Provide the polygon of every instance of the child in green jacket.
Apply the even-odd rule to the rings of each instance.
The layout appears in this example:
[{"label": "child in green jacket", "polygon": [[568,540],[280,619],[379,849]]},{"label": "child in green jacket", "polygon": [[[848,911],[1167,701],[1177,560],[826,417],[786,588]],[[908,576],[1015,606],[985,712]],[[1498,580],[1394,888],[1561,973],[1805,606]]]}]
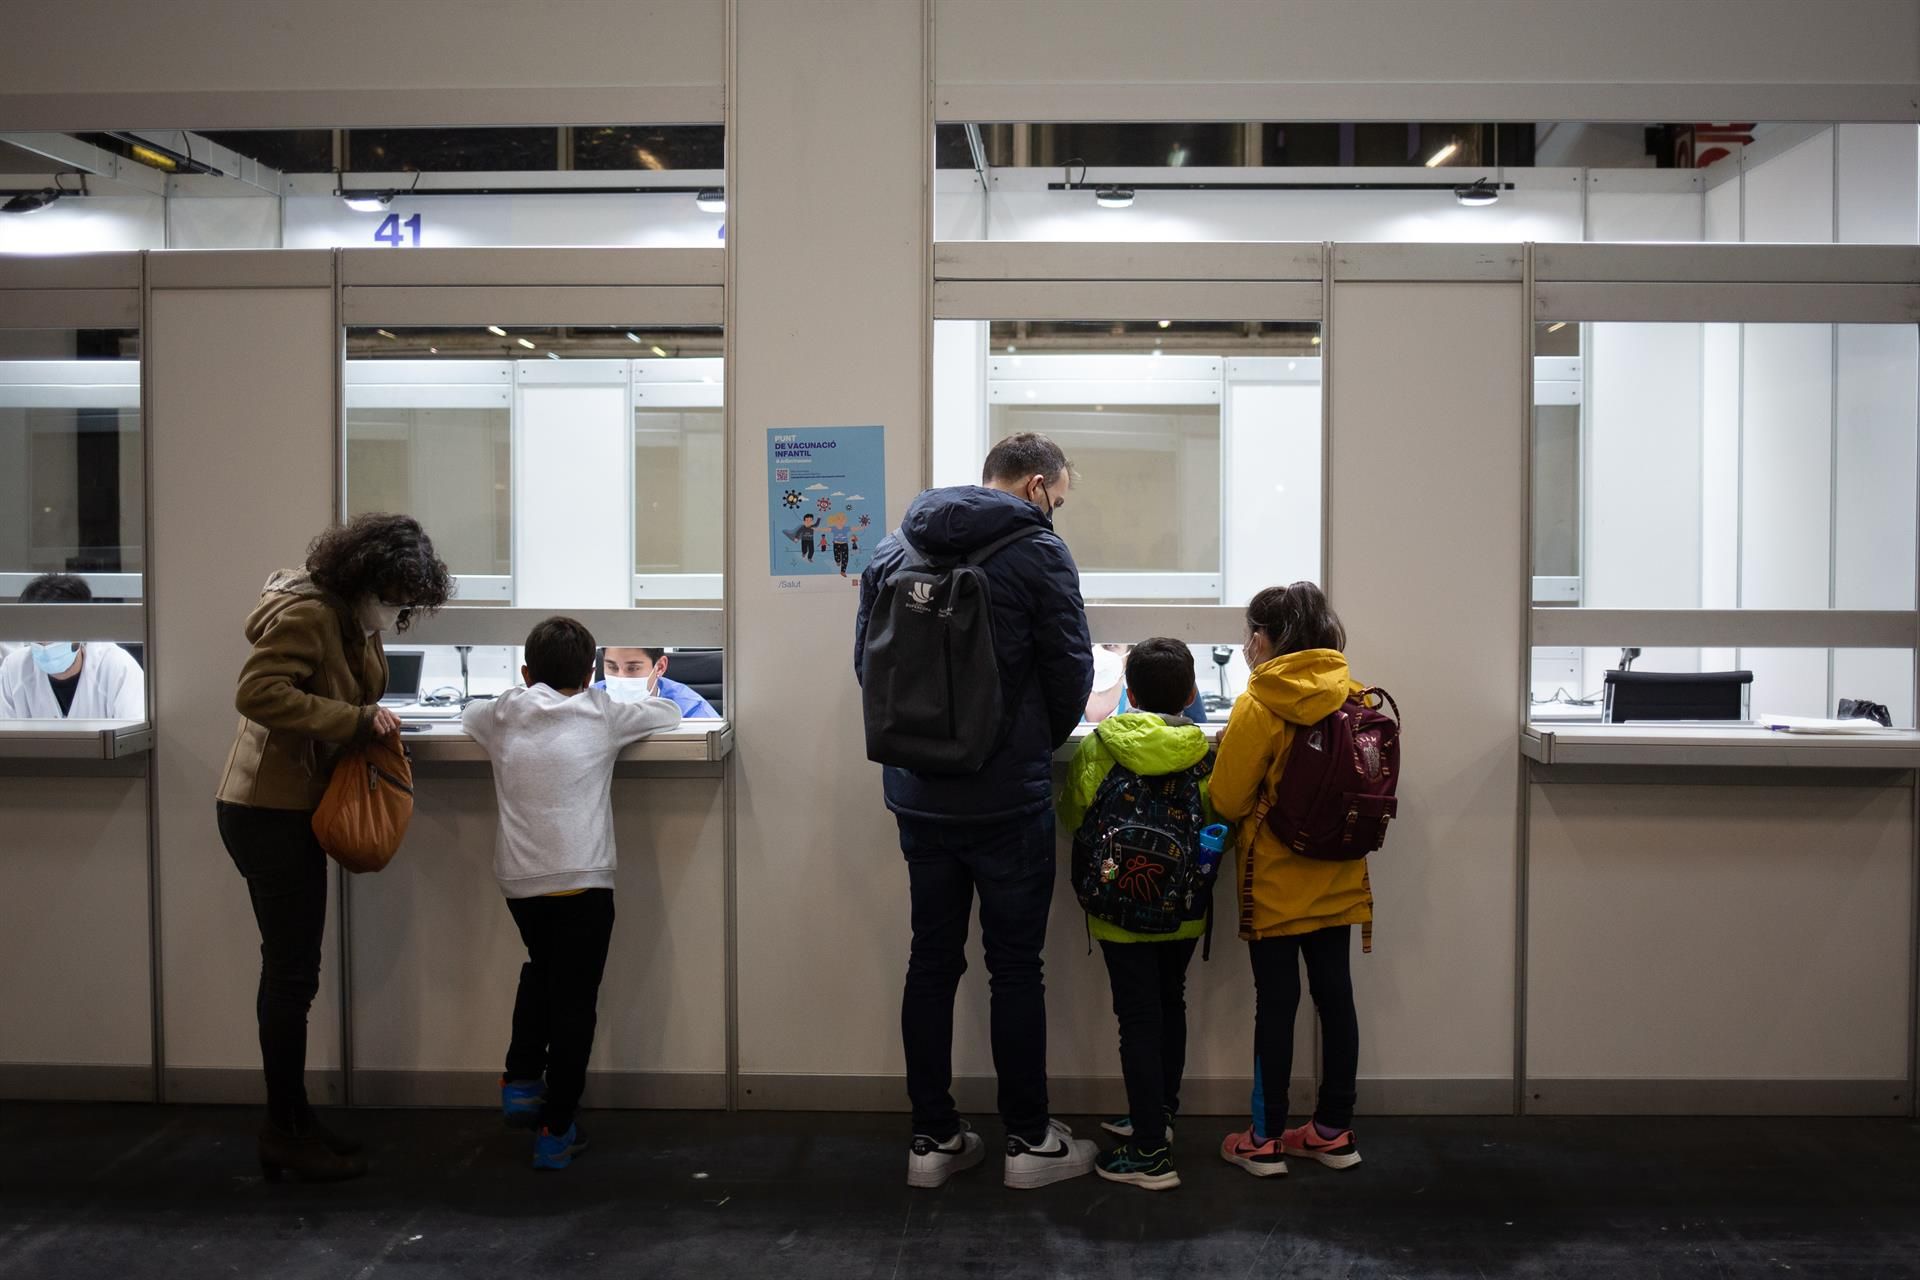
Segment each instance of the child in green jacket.
[{"label": "child in green jacket", "polygon": [[[1169,1153],[1186,1048],[1184,989],[1186,971],[1207,921],[1187,921],[1171,934],[1138,934],[1089,915],[1089,933],[1100,942],[1110,979],[1114,1011],[1119,1023],[1121,1060],[1131,1114],[1102,1125],[1128,1141],[1096,1159],[1096,1172],[1105,1179],[1170,1191],[1180,1184]],[[1103,781],[1117,764],[1143,776],[1159,776],[1192,768],[1205,760],[1211,747],[1201,729],[1181,714],[1198,697],[1191,648],[1176,639],[1152,638],[1134,647],[1126,660],[1125,679],[1131,711],[1107,718],[1082,742],[1068,768],[1066,784],[1056,804],[1060,822],[1067,830],[1078,831]]]}]

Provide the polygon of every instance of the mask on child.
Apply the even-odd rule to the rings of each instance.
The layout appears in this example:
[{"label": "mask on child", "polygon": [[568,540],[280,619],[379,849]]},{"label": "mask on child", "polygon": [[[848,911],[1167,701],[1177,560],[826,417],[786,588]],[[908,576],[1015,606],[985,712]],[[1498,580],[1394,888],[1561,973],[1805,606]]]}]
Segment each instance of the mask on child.
[{"label": "mask on child", "polygon": [[652,681],[645,677],[625,677],[607,676],[605,681],[608,694],[613,701],[625,703],[635,703],[643,701],[652,695]]},{"label": "mask on child", "polygon": [[400,615],[404,610],[402,606],[387,605],[374,598],[370,597],[358,607],[357,615],[361,624],[370,635],[376,632],[392,631]]},{"label": "mask on child", "polygon": [[55,642],[51,643],[33,643],[29,646],[33,662],[37,669],[49,676],[59,676],[73,666],[78,646],[73,642]]},{"label": "mask on child", "polygon": [[1122,655],[1104,646],[1096,645],[1093,650],[1093,692],[1104,692],[1119,684],[1124,675],[1125,661]]}]

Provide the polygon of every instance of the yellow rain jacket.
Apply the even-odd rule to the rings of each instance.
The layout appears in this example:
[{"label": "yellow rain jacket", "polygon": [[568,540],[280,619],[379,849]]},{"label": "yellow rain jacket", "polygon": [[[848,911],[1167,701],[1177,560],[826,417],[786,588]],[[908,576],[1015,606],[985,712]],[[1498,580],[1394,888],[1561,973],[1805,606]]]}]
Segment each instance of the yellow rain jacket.
[{"label": "yellow rain jacket", "polygon": [[1365,860],[1325,861],[1302,857],[1288,850],[1263,821],[1298,727],[1318,723],[1364,687],[1351,679],[1345,655],[1334,649],[1315,649],[1280,655],[1254,670],[1247,692],[1237,700],[1220,741],[1208,795],[1220,818],[1234,824],[1239,858],[1240,937],[1250,941],[1372,921],[1372,901]]}]

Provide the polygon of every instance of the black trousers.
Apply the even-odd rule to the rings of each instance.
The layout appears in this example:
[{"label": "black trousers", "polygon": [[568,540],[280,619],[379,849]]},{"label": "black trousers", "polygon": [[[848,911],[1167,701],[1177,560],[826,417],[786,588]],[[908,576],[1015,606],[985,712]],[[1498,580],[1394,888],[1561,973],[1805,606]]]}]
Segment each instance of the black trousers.
[{"label": "black trousers", "polygon": [[1136,1148],[1149,1151],[1165,1146],[1166,1116],[1177,1113],[1179,1092],[1184,1070],[1187,1037],[1184,996],[1185,978],[1198,938],[1158,942],[1100,942],[1110,980],[1113,1007],[1119,1026],[1120,1054]]},{"label": "black trousers", "polygon": [[308,1014],[319,985],[328,878],[327,858],[312,832],[310,812],[258,808],[218,802],[217,823],[224,846],[246,881],[261,938],[261,970],[256,999],[256,1013],[270,1116],[282,1129],[304,1129],[311,1115],[304,1082]]},{"label": "black trousers", "polygon": [[599,888],[568,896],[508,899],[508,907],[526,945],[529,957],[521,971],[512,1020],[512,1036],[504,1071],[511,1080],[547,1079],[547,1097],[539,1122],[556,1134],[564,1133],[574,1120],[584,1085],[597,1022],[597,995],[602,980],[615,916],[612,890]]},{"label": "black trousers", "polygon": [[1288,1115],[1288,1089],[1292,1073],[1295,1018],[1300,996],[1300,966],[1304,958],[1309,986],[1320,1020],[1322,1056],[1320,1085],[1312,1119],[1333,1129],[1350,1128],[1355,1100],[1359,1036],[1350,972],[1351,926],[1338,926],[1304,934],[1257,940],[1248,945],[1256,989],[1255,1076],[1252,1103],[1254,1132],[1261,1138],[1277,1137]]},{"label": "black trousers", "polygon": [[897,817],[901,844],[909,872],[912,940],[902,1003],[902,1034],[914,1131],[945,1142],[959,1130],[960,1116],[950,1091],[954,1008],[958,984],[967,967],[964,951],[976,892],[979,898],[984,957],[990,976],[990,1040],[998,1084],[998,1105],[1007,1134],[1037,1143],[1045,1138],[1050,1124],[1046,1066],[1046,1013],[1042,955],[1055,880],[1054,818],[1051,809],[1007,823],[975,825]]}]

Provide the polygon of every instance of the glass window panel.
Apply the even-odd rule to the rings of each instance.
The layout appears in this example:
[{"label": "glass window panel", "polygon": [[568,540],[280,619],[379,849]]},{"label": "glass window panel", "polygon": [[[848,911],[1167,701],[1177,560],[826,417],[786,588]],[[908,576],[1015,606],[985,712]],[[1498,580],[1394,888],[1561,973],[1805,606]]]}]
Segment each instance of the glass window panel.
[{"label": "glass window panel", "polygon": [[668,409],[636,408],[634,484],[636,574],[721,573],[723,568],[724,508],[719,499],[724,489],[724,411],[717,406],[710,408]]},{"label": "glass window panel", "polygon": [[1321,576],[1321,406],[1318,326],[1303,322],[1127,320],[1084,321],[942,321],[935,324],[932,470],[936,485],[976,484],[992,442],[1027,430],[1053,437],[1076,468],[1073,489],[1055,524],[1074,552],[1089,601],[1217,604],[1243,602],[1265,586]]},{"label": "glass window panel", "polygon": [[[1915,602],[1916,440],[1920,438],[1920,342],[1912,325],[1596,323],[1582,340],[1585,393],[1578,404],[1536,407],[1535,566],[1540,575],[1565,569],[1571,547],[1580,578],[1578,602],[1596,608],[1908,609]],[[1536,363],[1537,378],[1554,376],[1551,359]]]},{"label": "glass window panel", "polygon": [[994,406],[990,432],[995,440],[1020,432],[1037,432],[1053,438],[1073,461],[1078,477],[1070,500],[1056,516],[1056,527],[1076,550],[1082,571],[1214,573],[1219,572],[1220,411],[1214,407],[1157,407],[1083,404],[1044,407]]},{"label": "glass window panel", "polygon": [[138,600],[142,595],[139,576],[144,570],[144,476],[138,336],[130,330],[0,330],[0,599],[14,599],[33,577],[54,571],[84,575],[96,600]]},{"label": "glass window panel", "polygon": [[350,405],[346,416],[348,516],[369,512],[400,512],[414,515],[429,530],[439,554],[455,575],[505,575],[511,572],[512,467],[510,414],[508,408],[369,408]]}]

